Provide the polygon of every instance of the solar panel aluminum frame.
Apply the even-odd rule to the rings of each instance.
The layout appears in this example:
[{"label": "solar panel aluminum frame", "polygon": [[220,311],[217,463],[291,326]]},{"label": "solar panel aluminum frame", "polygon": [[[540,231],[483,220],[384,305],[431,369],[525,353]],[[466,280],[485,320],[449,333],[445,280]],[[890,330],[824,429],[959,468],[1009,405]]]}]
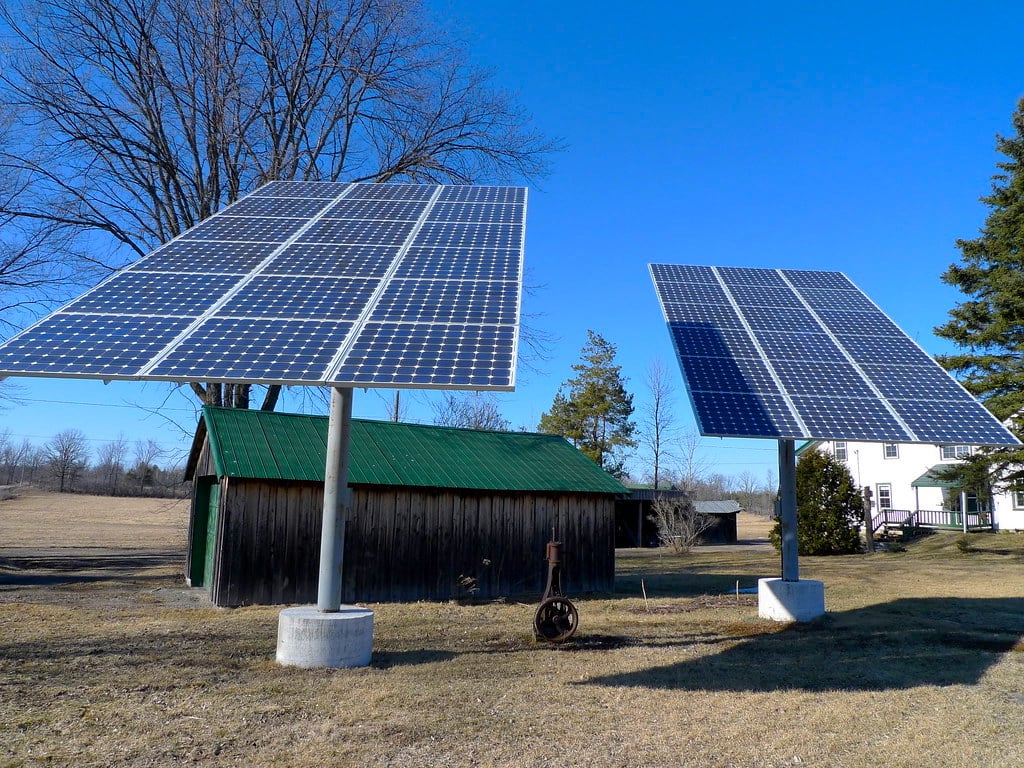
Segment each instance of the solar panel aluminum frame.
[{"label": "solar panel aluminum frame", "polygon": [[[651,264],[649,269],[676,352],[686,388],[701,434],[711,436],[792,439],[828,439],[918,443],[948,442],[978,445],[1019,445],[1018,439],[877,307],[850,279],[840,272]],[[893,363],[876,358],[881,347],[906,357]],[[901,367],[921,380],[904,381],[891,371]]]},{"label": "solar panel aluminum frame", "polygon": [[[0,344],[0,375],[113,380],[212,381],[229,383],[512,391],[518,358],[527,197],[526,188],[314,182],[270,182],[98,284],[73,301]],[[357,295],[291,302],[269,299],[268,316],[249,316],[257,302],[245,293],[248,286],[286,284],[351,287]],[[422,320],[410,322],[403,318],[402,291],[420,292]],[[504,266],[439,270],[436,277],[429,274],[433,258]],[[317,232],[348,232],[346,245],[315,242]],[[457,248],[416,239],[428,225]],[[469,305],[433,306],[428,303],[438,295]],[[350,298],[351,310],[324,316]],[[363,368],[346,364],[356,349]],[[417,254],[412,267],[404,267],[410,250]],[[337,273],[323,267],[324,258],[336,265]],[[160,292],[151,287],[161,283],[174,289]],[[289,262],[289,253],[300,253],[299,262]],[[194,269],[187,254],[197,254]],[[119,301],[122,311],[109,311]],[[300,314],[289,318],[290,306]],[[255,230],[263,240],[251,240]]]}]

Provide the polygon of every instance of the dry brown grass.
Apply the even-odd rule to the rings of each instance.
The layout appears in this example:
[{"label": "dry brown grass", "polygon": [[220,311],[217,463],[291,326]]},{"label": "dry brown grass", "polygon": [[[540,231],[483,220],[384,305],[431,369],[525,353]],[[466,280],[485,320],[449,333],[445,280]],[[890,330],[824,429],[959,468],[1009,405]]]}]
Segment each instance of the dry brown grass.
[{"label": "dry brown grass", "polygon": [[[773,552],[714,548],[679,558],[652,552],[620,552],[617,594],[577,598],[582,627],[576,641],[560,648],[536,644],[529,633],[534,606],[527,603],[375,605],[375,647],[372,667],[358,670],[304,671],[279,667],[274,661],[277,608],[213,609],[180,585],[180,561],[96,570],[97,579],[55,583],[52,571],[0,569],[0,765],[151,766],[196,762],[212,765],[525,766],[851,766],[992,766],[998,768],[1024,765],[1024,536],[996,535],[977,538],[971,554],[958,553],[953,534],[914,543],[906,553],[802,560],[803,576],[825,580],[829,616],[817,623],[790,627],[757,619],[754,598],[734,591],[779,571]],[[0,502],[0,532],[9,524],[8,502]],[[68,498],[84,514],[82,497]]]}]

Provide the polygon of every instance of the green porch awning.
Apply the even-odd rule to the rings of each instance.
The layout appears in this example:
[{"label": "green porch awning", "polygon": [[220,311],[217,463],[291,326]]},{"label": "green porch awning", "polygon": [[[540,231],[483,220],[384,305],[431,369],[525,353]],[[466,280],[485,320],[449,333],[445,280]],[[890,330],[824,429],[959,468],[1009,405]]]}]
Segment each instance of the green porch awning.
[{"label": "green porch awning", "polygon": [[941,478],[943,474],[959,465],[953,464],[939,464],[932,467],[911,483],[912,487],[958,488],[959,487],[955,482]]}]

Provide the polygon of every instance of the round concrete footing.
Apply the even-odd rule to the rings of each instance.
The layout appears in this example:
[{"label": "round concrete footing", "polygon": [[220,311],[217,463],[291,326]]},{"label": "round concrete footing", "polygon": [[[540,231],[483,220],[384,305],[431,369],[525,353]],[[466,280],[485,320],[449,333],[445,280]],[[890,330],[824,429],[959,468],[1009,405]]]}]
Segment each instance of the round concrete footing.
[{"label": "round concrete footing", "polygon": [[796,622],[808,622],[825,614],[824,591],[823,582],[814,580],[785,581],[779,578],[758,579],[758,594],[759,616],[777,621]]},{"label": "round concrete footing", "polygon": [[373,611],[364,608],[343,605],[338,612],[321,612],[314,606],[303,606],[284,609],[280,614],[276,659],[281,665],[309,668],[319,667],[338,668],[368,666],[371,659],[373,635]]}]

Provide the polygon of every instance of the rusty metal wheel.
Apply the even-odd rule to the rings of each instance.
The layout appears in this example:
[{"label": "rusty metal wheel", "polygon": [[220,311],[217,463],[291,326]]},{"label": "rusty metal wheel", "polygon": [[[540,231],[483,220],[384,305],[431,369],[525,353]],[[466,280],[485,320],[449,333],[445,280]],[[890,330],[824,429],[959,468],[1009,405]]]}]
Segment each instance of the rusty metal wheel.
[{"label": "rusty metal wheel", "polygon": [[534,623],[536,633],[538,637],[549,642],[558,643],[563,642],[571,637],[576,631],[578,624],[578,611],[571,601],[563,597],[552,597],[543,601],[536,611]]}]

